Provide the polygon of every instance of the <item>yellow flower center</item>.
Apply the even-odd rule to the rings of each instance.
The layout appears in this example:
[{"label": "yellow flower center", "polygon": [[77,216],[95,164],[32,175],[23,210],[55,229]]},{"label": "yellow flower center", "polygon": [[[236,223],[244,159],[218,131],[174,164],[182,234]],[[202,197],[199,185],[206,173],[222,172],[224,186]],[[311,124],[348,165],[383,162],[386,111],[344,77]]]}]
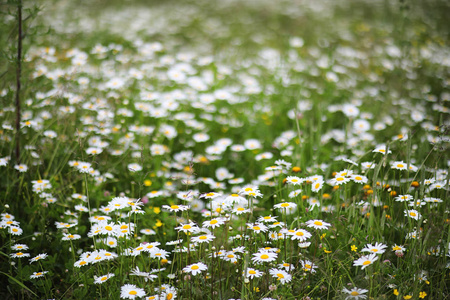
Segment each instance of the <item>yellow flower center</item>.
[{"label": "yellow flower center", "polygon": [[218,221],[214,219],[210,221],[211,222],[209,223],[213,225],[218,223]]},{"label": "yellow flower center", "polygon": [[323,223],[319,221],[315,221],[314,224],[314,225],[318,226],[322,226],[323,224]]},{"label": "yellow flower center", "polygon": [[195,265],[191,267],[192,270],[196,270],[200,268],[196,265]]},{"label": "yellow flower center", "polygon": [[258,226],[254,226],[253,229],[256,231],[262,229]]},{"label": "yellow flower center", "polygon": [[182,228],[188,230],[186,229],[191,229],[191,225],[187,224],[182,227]]},{"label": "yellow flower center", "polygon": [[99,280],[103,281],[107,280],[107,276],[104,276]]},{"label": "yellow flower center", "polygon": [[199,239],[202,240],[206,240],[207,238],[207,236],[200,236]]},{"label": "yellow flower center", "polygon": [[360,294],[356,291],[353,291],[349,294],[352,296],[357,296]]},{"label": "yellow flower center", "polygon": [[42,272],[39,272],[35,274],[37,275],[35,276],[39,276],[43,274]]},{"label": "yellow flower center", "polygon": [[262,259],[267,259],[270,257],[266,254],[264,254],[259,257]]},{"label": "yellow flower center", "polygon": [[105,225],[105,229],[109,231],[111,231],[113,228],[111,226],[107,225],[106,227]]},{"label": "yellow flower center", "polygon": [[277,273],[277,276],[280,278],[284,278],[284,275],[280,273]]},{"label": "yellow flower center", "polygon": [[364,261],[363,264],[365,266],[371,264],[371,261],[367,260],[368,261]]},{"label": "yellow flower center", "polygon": [[179,206],[177,205],[173,205],[172,204],[171,209],[175,209],[174,210],[179,208]]},{"label": "yellow flower center", "polygon": [[252,270],[250,270],[249,273],[250,274],[254,275],[255,273],[256,275],[256,271]]},{"label": "yellow flower center", "polygon": [[304,236],[304,233],[300,231],[301,232],[296,232],[296,235],[299,236]]},{"label": "yellow flower center", "polygon": [[283,203],[282,202],[281,207],[288,207],[289,205],[289,203]]},{"label": "yellow flower center", "polygon": [[137,291],[136,291],[133,290],[128,293],[131,295],[137,295]]}]

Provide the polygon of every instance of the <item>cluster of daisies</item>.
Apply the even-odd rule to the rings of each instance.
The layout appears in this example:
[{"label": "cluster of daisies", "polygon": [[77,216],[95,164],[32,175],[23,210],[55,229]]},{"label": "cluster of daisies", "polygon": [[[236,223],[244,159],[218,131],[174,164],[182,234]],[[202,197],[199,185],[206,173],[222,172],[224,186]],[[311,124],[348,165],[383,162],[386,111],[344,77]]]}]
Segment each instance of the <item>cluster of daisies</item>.
[{"label": "cluster of daisies", "polygon": [[[445,210],[450,161],[439,161],[434,165],[415,154],[421,150],[439,153],[448,148],[448,120],[450,93],[420,82],[415,65],[441,68],[447,51],[437,44],[424,45],[420,51],[403,58],[401,49],[390,39],[361,39],[359,33],[337,23],[334,29],[335,47],[329,47],[330,41],[321,38],[317,45],[298,36],[287,36],[285,52],[273,47],[277,30],[257,31],[250,16],[243,15],[237,23],[259,49],[250,57],[236,57],[234,49],[224,49],[220,56],[211,54],[218,37],[229,37],[231,46],[243,42],[233,35],[227,19],[210,20],[208,3],[204,8],[179,3],[179,9],[129,7],[119,12],[102,12],[97,23],[81,14],[59,12],[44,21],[55,25],[55,33],[64,35],[102,29],[118,35],[125,43],[77,44],[30,48],[26,60],[34,65],[32,79],[43,83],[41,88],[31,89],[21,114],[20,133],[29,144],[24,146],[22,163],[12,163],[9,150],[0,155],[0,171],[10,170],[25,182],[41,208],[59,212],[58,219],[50,225],[62,247],[71,248],[74,270],[95,269],[91,277],[96,286],[104,284],[114,290],[119,276],[114,268],[120,265],[127,276],[120,279],[120,298],[172,299],[185,293],[184,282],[217,281],[217,264],[224,269],[238,267],[243,284],[270,283],[269,291],[274,292],[277,286],[287,289],[306,278],[313,280],[327,263],[314,250],[327,255],[334,251],[324,238],[328,235],[339,241],[343,238],[334,235],[335,229],[350,216],[358,222],[374,215],[374,208],[392,208],[395,216],[383,215],[388,222],[409,225],[391,226],[397,239],[365,244],[358,253],[356,244],[351,246],[352,258],[345,267],[359,275],[392,254],[403,260],[411,242],[430,238],[422,229],[432,215]],[[27,275],[33,280],[49,273],[41,266],[51,254],[43,253],[31,258],[28,246],[14,241],[27,235],[13,215],[5,211],[1,215],[0,227],[11,239],[9,256],[13,263],[24,258],[41,269]],[[319,10],[323,15],[334,15],[334,4],[321,1],[297,11],[283,1],[270,10],[295,19]],[[0,131],[0,149],[9,149],[14,137],[13,106],[0,108],[0,117],[4,118]],[[196,45],[185,49],[174,45],[173,36],[182,36],[191,26],[203,36],[192,35]],[[357,287],[352,283],[339,291],[348,299],[365,299],[368,290]],[[436,257],[449,257],[448,246],[441,241],[426,251]],[[400,92],[386,82],[385,77],[401,73],[405,89]],[[47,166],[43,161],[63,161],[66,165],[50,164],[44,179],[28,180]],[[14,92],[12,88],[3,88],[0,97],[9,100]],[[57,171],[70,186],[70,193],[54,175]],[[427,282],[427,270],[416,275],[420,282]],[[405,155],[403,147],[411,141],[411,155]],[[112,198],[106,187],[123,192]],[[357,279],[358,286],[370,286],[364,279]],[[401,285],[390,284],[395,296]],[[384,110],[384,101],[389,101],[389,110]],[[264,7],[272,1],[258,1]],[[320,101],[331,90],[329,99]]]}]

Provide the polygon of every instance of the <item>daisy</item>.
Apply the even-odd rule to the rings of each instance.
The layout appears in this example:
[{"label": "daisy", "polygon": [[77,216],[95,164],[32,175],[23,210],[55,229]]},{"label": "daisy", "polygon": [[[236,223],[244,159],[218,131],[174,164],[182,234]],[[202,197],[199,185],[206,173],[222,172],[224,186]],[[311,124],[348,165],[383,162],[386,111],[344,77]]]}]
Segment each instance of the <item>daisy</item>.
[{"label": "daisy", "polygon": [[208,243],[215,239],[215,236],[210,234],[205,234],[207,235],[196,236],[198,237],[192,237],[191,240],[195,243],[199,244],[200,243]]},{"label": "daisy", "polygon": [[41,254],[39,254],[39,255],[30,259],[30,264],[36,261],[47,258],[49,256],[45,253]]},{"label": "daisy", "polygon": [[300,195],[302,191],[301,189],[296,189],[298,190],[295,190],[289,193],[288,197],[290,198],[294,198],[299,195]]},{"label": "daisy", "polygon": [[224,202],[231,205],[237,203],[247,203],[247,199],[246,199],[238,194],[235,194],[235,193],[228,196],[224,199]]},{"label": "daisy", "polygon": [[366,256],[363,256],[353,262],[353,266],[362,266],[362,270],[363,269],[370,265],[378,259],[377,255],[374,253],[373,253]]},{"label": "daisy", "polygon": [[298,229],[293,232],[289,232],[289,233],[291,240],[298,240],[299,242],[303,242],[305,241],[313,235],[307,231],[302,229]]},{"label": "daisy", "polygon": [[216,218],[206,221],[204,221],[202,225],[204,226],[202,227],[210,228],[215,229],[213,228],[219,227],[224,224],[225,224],[226,219],[224,218]]},{"label": "daisy", "polygon": [[227,251],[221,258],[225,261],[229,261],[233,263],[237,263],[237,259],[241,258],[239,257],[241,256],[237,255],[232,251]]},{"label": "daisy", "polygon": [[329,180],[328,183],[333,186],[340,185],[347,183],[351,180],[351,179],[345,176],[340,175],[336,175],[336,177]]},{"label": "daisy", "polygon": [[190,273],[195,276],[196,275],[200,273],[208,268],[204,263],[199,262],[199,263],[192,264],[187,266],[184,268],[183,269],[184,272],[189,273]]},{"label": "daisy", "polygon": [[295,209],[297,206],[297,204],[290,202],[284,202],[282,203],[281,203],[274,205],[274,208],[285,209]]},{"label": "daisy", "polygon": [[403,170],[407,170],[407,164],[405,162],[401,161],[395,161],[391,163],[391,167],[392,169]]},{"label": "daisy", "polygon": [[220,196],[222,196],[222,194],[213,192],[211,192],[203,194],[199,197],[201,198],[210,199],[214,199]]},{"label": "daisy", "polygon": [[117,247],[117,239],[113,237],[108,237],[105,242],[108,247],[112,247],[113,248]]},{"label": "daisy", "polygon": [[387,146],[383,144],[382,145],[378,145],[372,152],[380,153],[384,154],[388,154],[392,153],[392,151],[387,149]]},{"label": "daisy", "polygon": [[317,265],[313,264],[311,261],[307,260],[301,260],[302,268],[305,272],[309,272],[314,273],[316,272]]},{"label": "daisy", "polygon": [[191,222],[190,222],[186,224],[179,224],[182,226],[176,227],[174,228],[179,231],[183,231],[184,233],[191,232],[195,232],[199,229],[198,228],[195,223]]},{"label": "daisy", "polygon": [[[150,243],[143,243],[144,245],[144,249],[145,247],[144,251],[149,253],[155,250],[160,248],[157,247],[161,244],[158,242],[154,242]],[[172,245],[172,243],[168,243],[170,242],[166,243],[166,245]]]},{"label": "daisy", "polygon": [[20,165],[15,165],[14,168],[15,169],[19,171],[20,172],[27,172],[28,168],[28,166],[24,164],[18,164]]},{"label": "daisy", "polygon": [[320,207],[320,201],[318,199],[314,198],[310,198],[308,199],[308,203],[309,205],[311,210],[314,210],[315,207]]},{"label": "daisy", "polygon": [[77,261],[74,264],[75,267],[81,268],[81,267],[89,264],[89,261],[86,259],[81,259]]},{"label": "daisy", "polygon": [[421,218],[421,214],[416,210],[412,209],[414,210],[406,210],[404,211],[404,215],[416,220],[419,220]]},{"label": "daisy", "polygon": [[263,249],[261,250],[260,250],[256,253],[253,254],[254,258],[253,256],[252,260],[255,263],[270,262],[276,260],[277,256],[277,254]]},{"label": "daisy", "polygon": [[121,287],[121,292],[120,297],[123,299],[134,299],[138,297],[142,297],[145,296],[145,292],[144,289],[140,288],[138,288],[134,285],[130,284],[125,284],[125,285]]},{"label": "daisy", "polygon": [[167,257],[169,254],[169,252],[165,250],[157,248],[156,248],[152,251],[150,251],[150,258],[156,258],[163,259],[167,259]]},{"label": "daisy", "polygon": [[105,275],[99,276],[98,277],[94,275],[94,283],[97,284],[101,284],[105,282],[110,278],[115,276],[115,274],[111,273]]},{"label": "daisy", "polygon": [[237,215],[240,215],[244,213],[250,213],[251,211],[250,209],[242,207],[238,207],[234,209],[233,210],[232,212]]},{"label": "daisy", "polygon": [[384,253],[386,248],[388,246],[381,243],[376,242],[375,245],[369,244],[366,245],[365,248],[361,249],[362,252],[370,252],[378,254],[380,254]]},{"label": "daisy", "polygon": [[61,240],[66,241],[73,240],[77,240],[81,238],[81,236],[77,234],[63,233],[63,238],[62,236]]},{"label": "daisy", "polygon": [[277,217],[276,216],[274,217],[270,215],[268,216],[266,216],[262,217],[264,216],[259,217],[257,221],[260,223],[263,222],[274,222],[278,221],[276,219]]},{"label": "daisy", "polygon": [[360,289],[356,287],[350,290],[349,290],[345,288],[341,291],[348,294],[348,296],[344,299],[346,300],[350,299],[354,300],[365,299],[367,298],[367,296],[362,294],[369,292],[365,289]]},{"label": "daisy", "polygon": [[392,251],[395,251],[397,255],[397,253],[402,253],[407,250],[406,249],[406,248],[402,246],[400,246],[396,244],[393,246],[392,247]]},{"label": "daisy", "polygon": [[306,222],[307,227],[308,227],[316,229],[327,229],[327,228],[332,225],[321,220],[310,220]]},{"label": "daisy", "polygon": [[146,228],[147,229],[142,229],[141,228],[140,233],[147,235],[155,235],[156,233],[154,230]]},{"label": "daisy", "polygon": [[23,244],[16,244],[12,246],[11,249],[14,250],[27,250],[30,248],[27,245]]},{"label": "daisy", "polygon": [[318,192],[322,189],[324,182],[323,180],[317,180],[312,183],[312,189],[311,187],[312,192]]},{"label": "daisy", "polygon": [[185,205],[173,205],[169,206],[167,205],[163,205],[162,208],[169,210],[171,212],[173,212],[184,211],[189,209],[189,206]]},{"label": "daisy", "polygon": [[375,163],[371,162],[363,162],[362,161],[361,166],[363,170],[374,169],[376,165]]},{"label": "daisy", "polygon": [[251,224],[253,223],[247,223],[247,228],[252,229],[255,233],[266,232],[268,229],[268,227],[263,224],[257,223]]},{"label": "daisy", "polygon": [[281,284],[283,284],[287,283],[291,281],[292,277],[290,274],[283,270],[279,269],[272,268],[269,272],[273,277],[280,281]]},{"label": "daisy", "polygon": [[399,195],[393,199],[396,201],[401,202],[409,201],[413,200],[413,196],[411,195],[408,194],[404,195]]},{"label": "daisy", "polygon": [[354,174],[350,176],[350,179],[354,181],[355,183],[359,183],[364,184],[368,182],[368,178],[366,176]]},{"label": "daisy", "polygon": [[129,170],[129,171],[134,172],[138,172],[142,170],[143,168],[143,167],[136,163],[130,163],[132,164],[128,164],[128,166],[127,166]]},{"label": "daisy", "polygon": [[239,194],[246,195],[254,197],[262,197],[262,195],[259,190],[257,186],[246,186],[240,190],[239,193]]},{"label": "daisy", "polygon": [[289,272],[290,271],[295,269],[294,265],[293,265],[289,263],[287,263],[283,261],[283,263],[282,264],[278,264],[278,267],[282,269],[284,268],[285,270]]},{"label": "daisy", "polygon": [[303,182],[305,180],[296,176],[289,176],[286,178],[286,182],[293,185],[301,185]]},{"label": "daisy", "polygon": [[252,268],[247,268],[247,273],[246,271],[245,277],[250,278],[250,279],[257,278],[261,277],[264,273],[256,269]]},{"label": "daisy", "polygon": [[42,271],[38,272],[34,272],[32,273],[34,274],[30,275],[30,279],[35,279],[41,277],[42,277],[47,273],[49,272],[47,271]]},{"label": "daisy", "polygon": [[171,300],[176,299],[177,295],[177,292],[175,288],[170,286],[164,287],[164,290],[161,292],[159,300],[160,299],[167,300]]},{"label": "daisy", "polygon": [[24,232],[23,231],[20,227],[16,226],[9,226],[8,231],[10,234],[15,235],[20,235]]},{"label": "daisy", "polygon": [[13,258],[29,257],[30,255],[29,253],[17,252],[16,253],[12,253],[9,255]]}]

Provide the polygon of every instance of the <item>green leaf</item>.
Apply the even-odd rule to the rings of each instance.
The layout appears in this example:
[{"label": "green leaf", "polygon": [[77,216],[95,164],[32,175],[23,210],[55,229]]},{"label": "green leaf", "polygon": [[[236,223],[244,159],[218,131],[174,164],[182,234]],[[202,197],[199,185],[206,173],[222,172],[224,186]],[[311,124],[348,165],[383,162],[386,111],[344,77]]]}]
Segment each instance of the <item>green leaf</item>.
[{"label": "green leaf", "polygon": [[37,295],[31,290],[21,282],[16,279],[10,275],[6,273],[0,271],[0,273],[5,275],[9,277],[12,281],[16,282],[18,285],[27,290],[35,296],[38,297],[38,295]]}]

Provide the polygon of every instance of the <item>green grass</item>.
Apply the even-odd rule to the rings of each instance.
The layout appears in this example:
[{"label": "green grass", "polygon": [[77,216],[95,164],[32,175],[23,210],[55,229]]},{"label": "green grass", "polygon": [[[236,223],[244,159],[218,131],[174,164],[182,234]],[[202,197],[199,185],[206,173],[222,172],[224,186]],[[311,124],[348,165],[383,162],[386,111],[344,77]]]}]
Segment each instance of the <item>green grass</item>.
[{"label": "green grass", "polygon": [[[24,13],[24,54],[21,97],[20,162],[15,154],[15,90],[17,26],[15,1],[1,6],[0,42],[8,47],[2,50],[0,97],[0,209],[2,214],[0,261],[1,299],[126,299],[145,295],[151,299],[419,299],[447,299],[449,292],[450,223],[448,200],[449,83],[448,60],[449,31],[445,21],[450,7],[443,1],[397,3],[353,1],[320,2],[270,1],[97,1],[85,2],[43,1],[34,6],[26,2]],[[281,224],[272,228],[260,218],[274,216]],[[308,223],[312,219],[331,224],[319,230]],[[263,255],[276,256],[273,261],[257,263],[254,257]],[[217,218],[219,226],[206,229],[203,223]],[[245,275],[251,268],[263,272],[260,278]],[[296,207],[292,211],[276,207],[284,202]],[[373,150],[384,144],[386,155]],[[130,171],[130,164],[137,164],[142,170]],[[186,224],[199,228],[188,234]],[[195,135],[202,133],[210,137],[202,141]],[[26,165],[27,171],[19,172],[18,164]],[[194,242],[202,235],[210,242]],[[263,252],[269,246],[277,255]],[[190,209],[172,211],[187,204]],[[241,196],[241,203],[228,202]],[[222,194],[213,200],[211,192]],[[249,210],[241,215],[238,207]],[[358,266],[359,258],[368,265]]]}]

